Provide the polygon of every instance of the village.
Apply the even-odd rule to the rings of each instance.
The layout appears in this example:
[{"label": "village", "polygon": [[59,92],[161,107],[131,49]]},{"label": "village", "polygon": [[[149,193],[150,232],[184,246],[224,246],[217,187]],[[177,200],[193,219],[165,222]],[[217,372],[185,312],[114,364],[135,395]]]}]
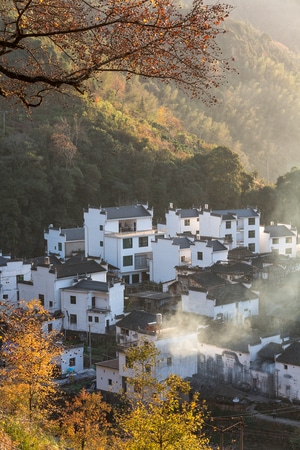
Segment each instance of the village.
[{"label": "village", "polygon": [[[25,261],[12,259],[4,255],[0,255],[0,294],[3,301],[17,306],[20,301],[38,299],[53,318],[44,324],[45,333],[54,329],[80,337],[81,342],[66,346],[59,365],[61,376],[69,376],[91,368],[95,369],[95,388],[108,396],[127,389],[126,348],[145,340],[154,342],[160,353],[160,362],[156,377],[161,381],[172,373],[204,387],[207,380],[238,388],[248,392],[257,392],[271,399],[285,399],[292,402],[300,401],[300,336],[298,304],[298,284],[300,261],[297,255],[297,231],[287,224],[260,225],[260,211],[254,208],[226,210],[210,210],[208,204],[198,208],[177,209],[171,203],[165,215],[165,222],[153,226],[153,210],[144,204],[115,207],[89,207],[83,214],[83,227],[63,229],[50,226],[44,231],[45,255]],[[116,354],[97,358],[93,353],[91,344],[97,336],[114,336]]]}]

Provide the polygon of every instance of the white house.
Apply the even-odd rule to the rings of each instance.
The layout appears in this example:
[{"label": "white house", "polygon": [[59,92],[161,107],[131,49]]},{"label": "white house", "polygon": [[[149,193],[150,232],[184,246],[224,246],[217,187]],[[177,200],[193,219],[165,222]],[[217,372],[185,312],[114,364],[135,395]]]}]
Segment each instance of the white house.
[{"label": "white house", "polygon": [[275,365],[275,383],[276,393],[278,397],[290,399],[288,400],[292,401],[294,400],[299,401],[300,399],[300,342],[296,341],[291,344],[276,358]]},{"label": "white house", "polygon": [[[264,331],[249,327],[235,326],[231,324],[225,324],[221,322],[214,322],[209,325],[198,328],[198,345],[199,359],[198,372],[201,376],[240,387],[245,387],[258,389],[265,394],[272,394],[274,391],[274,355],[281,350],[282,339],[279,332],[272,329]],[[273,365],[270,370],[270,360],[272,354],[273,356]]]},{"label": "white house", "polygon": [[170,324],[164,324],[160,314],[156,315],[142,311],[134,310],[118,322],[116,328],[118,347],[118,358],[102,362],[96,364],[96,371],[97,389],[106,392],[118,393],[121,389],[126,390],[127,386],[126,379],[132,375],[130,370],[126,365],[126,350],[129,345],[137,345],[144,339],[154,342],[159,352],[159,362],[156,373],[157,379],[162,380],[172,373],[180,376],[184,378],[189,377],[196,373],[197,367],[197,330],[189,327],[180,327],[179,323],[168,326]]},{"label": "white house", "polygon": [[209,317],[215,320],[229,321],[236,324],[243,324],[246,318],[259,314],[259,301],[258,294],[245,287],[243,284],[237,283],[233,284],[229,283],[212,287],[208,290],[190,286],[187,293],[182,293],[182,311]]},{"label": "white house", "polygon": [[194,236],[199,236],[199,216],[200,212],[197,208],[183,209],[179,208],[175,209],[171,206],[165,214],[166,224],[159,224],[158,229],[164,232],[166,236],[173,237],[186,233],[190,234]]},{"label": "white house", "polygon": [[62,375],[71,374],[74,372],[80,372],[84,370],[84,344],[75,344],[65,348],[60,358],[57,358],[56,363],[60,370]]},{"label": "white house", "polygon": [[118,268],[118,274],[128,284],[141,282],[149,278],[149,261],[152,256],[151,241],[156,233],[152,226],[153,210],[146,205],[138,204],[137,205],[102,208],[90,208],[84,212],[85,246],[85,252],[86,256],[90,256],[101,257],[110,264]]},{"label": "white house", "polygon": [[29,281],[31,278],[31,263],[27,263],[20,260],[13,260],[9,258],[11,257],[3,256],[0,252],[0,300],[2,299],[8,302],[17,304],[20,298],[19,294],[18,283],[20,281]]},{"label": "white house", "polygon": [[190,248],[191,252],[191,265],[201,267],[203,268],[211,266],[215,263],[219,261],[226,261],[228,256],[228,248],[223,243],[218,240],[214,239],[208,239],[204,240],[200,239],[194,241]]},{"label": "white house", "polygon": [[288,256],[292,258],[296,258],[297,231],[292,229],[290,225],[283,224],[279,224],[275,225],[271,224],[271,225],[260,227],[260,249],[262,253],[272,252]]},{"label": "white house", "polygon": [[176,266],[191,265],[191,251],[190,249],[193,239],[186,237],[165,238],[159,237],[151,242],[152,246],[152,258],[150,266],[150,280],[157,283],[170,281],[176,279]]},{"label": "white house", "polygon": [[101,281],[94,281],[90,279],[84,279],[71,286],[61,289],[61,307],[64,317],[63,329],[82,331],[93,333],[105,334],[111,325],[115,325],[117,317],[123,314],[124,310],[124,284],[119,281],[114,283],[110,283]]},{"label": "white house", "polygon": [[224,239],[224,243],[228,244],[230,249],[237,247],[247,247],[251,252],[260,253],[260,234],[259,230],[260,224],[260,214],[256,209],[250,208],[246,208],[244,209],[220,210],[213,210],[203,209],[200,213],[200,234],[201,238],[208,237],[213,237],[219,239]]},{"label": "white house", "polygon": [[82,227],[72,228],[54,228],[53,225],[49,225],[48,230],[44,231],[44,238],[46,245],[46,253],[49,257],[50,254],[56,255],[58,258],[63,259],[71,257],[75,253],[84,252],[84,230]]},{"label": "white house", "polygon": [[32,266],[29,280],[22,280],[18,282],[18,286],[20,299],[27,301],[34,299],[39,299],[44,307],[51,313],[61,311],[61,299],[60,294],[62,288],[71,286],[77,281],[82,278],[90,277],[96,281],[106,281],[106,269],[94,261],[89,261],[85,260],[81,262],[73,264],[69,263],[59,264],[51,264],[49,258],[45,258],[45,262],[35,264]]}]

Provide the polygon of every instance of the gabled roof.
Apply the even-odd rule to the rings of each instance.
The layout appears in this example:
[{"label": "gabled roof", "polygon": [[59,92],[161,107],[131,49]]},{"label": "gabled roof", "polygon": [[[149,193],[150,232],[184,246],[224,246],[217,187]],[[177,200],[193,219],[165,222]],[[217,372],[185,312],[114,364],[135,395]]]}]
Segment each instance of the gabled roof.
[{"label": "gabled roof", "polygon": [[119,321],[116,325],[119,327],[127,329],[134,331],[145,330],[148,324],[156,321],[156,315],[154,314],[139,310],[134,310]]},{"label": "gabled roof", "polygon": [[227,284],[223,286],[219,286],[211,288],[208,293],[207,298],[216,300],[216,306],[224,305],[226,304],[230,304],[243,301],[253,300],[258,298],[257,294],[250,290],[240,283],[234,284]]},{"label": "gabled roof", "polygon": [[199,215],[200,211],[198,209],[194,208],[189,208],[191,209],[177,209],[176,211],[176,215],[180,216],[182,218],[186,218],[199,217]]},{"label": "gabled roof", "polygon": [[109,285],[107,282],[103,282],[86,279],[83,279],[74,285],[64,289],[67,290],[80,290],[91,291],[108,292],[109,290]]},{"label": "gabled roof", "polygon": [[71,264],[62,264],[58,266],[54,266],[57,273],[57,278],[63,278],[72,276],[102,272],[106,271],[106,269],[96,262],[92,260],[87,260],[89,261],[84,261],[79,263]]},{"label": "gabled roof", "polygon": [[185,237],[175,237],[177,238],[173,238],[173,245],[179,245],[180,250],[181,249],[190,248],[191,244],[191,240]]},{"label": "gabled roof", "polygon": [[290,230],[287,226],[283,225],[271,225],[269,226],[265,226],[264,231],[265,233],[269,233],[271,238],[282,237],[286,237],[295,236],[295,233]]},{"label": "gabled roof", "polygon": [[242,209],[237,209],[217,210],[212,210],[212,213],[215,214],[223,216],[229,215],[234,215],[238,217],[258,217],[260,214],[255,209],[251,208],[246,208]]},{"label": "gabled roof", "polygon": [[270,360],[274,362],[275,360],[275,356],[281,353],[282,351],[282,345],[277,343],[271,342],[266,345],[260,350],[257,352],[258,356],[265,360]]},{"label": "gabled roof", "polygon": [[212,248],[214,252],[228,250],[226,246],[222,244],[219,240],[209,240],[206,246]]},{"label": "gabled roof", "polygon": [[211,267],[212,272],[216,273],[225,274],[243,274],[245,275],[250,274],[254,272],[254,270],[253,266],[245,263],[239,262],[229,262],[227,263],[217,263],[212,266]]},{"label": "gabled roof", "polygon": [[238,260],[245,259],[253,258],[254,254],[246,247],[237,247],[228,251],[228,259],[234,260]]},{"label": "gabled roof", "polygon": [[76,228],[67,228],[61,229],[61,233],[59,234],[67,236],[66,237],[66,241],[83,241],[84,239],[84,228],[82,227],[78,227]]},{"label": "gabled roof", "polygon": [[210,270],[204,270],[202,271],[193,273],[188,277],[191,282],[191,284],[189,281],[189,287],[193,282],[193,285],[197,285],[207,289],[209,289],[216,286],[224,286],[226,283],[226,281]]},{"label": "gabled roof", "polygon": [[108,220],[132,218],[145,217],[151,217],[152,215],[150,211],[143,206],[145,205],[137,204],[139,205],[134,205],[115,207],[111,207],[103,208],[103,211],[107,213],[107,218]]},{"label": "gabled roof", "polygon": [[276,358],[276,361],[286,364],[291,364],[296,366],[300,366],[300,342],[295,342],[285,349],[283,353]]}]

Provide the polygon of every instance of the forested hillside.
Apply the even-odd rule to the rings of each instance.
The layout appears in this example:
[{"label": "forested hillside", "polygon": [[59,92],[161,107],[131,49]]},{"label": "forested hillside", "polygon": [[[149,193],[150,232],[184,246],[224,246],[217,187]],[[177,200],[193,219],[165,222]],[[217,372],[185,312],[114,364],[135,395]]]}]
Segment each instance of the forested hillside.
[{"label": "forested hillside", "polygon": [[[198,206],[208,203],[212,208],[242,207],[248,204],[262,208],[262,220],[287,220],[297,224],[297,191],[290,183],[300,179],[299,172],[290,168],[300,165],[298,156],[300,103],[299,88],[299,58],[285,47],[276,43],[247,24],[232,21],[228,32],[224,36],[224,58],[234,55],[236,72],[230,75],[226,84],[215,93],[220,102],[211,108],[190,98],[167,84],[134,78],[128,80],[122,75],[108,74],[90,83],[90,95],[85,97],[50,97],[38,108],[29,113],[22,108],[10,107],[2,100],[0,106],[0,218],[0,248],[17,256],[32,256],[43,253],[43,229],[51,223],[62,227],[82,225],[83,209],[90,205],[108,206],[139,201],[148,202],[155,209],[155,219],[163,220],[165,209],[171,201],[178,207]],[[267,185],[280,177],[278,186]],[[294,198],[289,203],[291,191]]]}]

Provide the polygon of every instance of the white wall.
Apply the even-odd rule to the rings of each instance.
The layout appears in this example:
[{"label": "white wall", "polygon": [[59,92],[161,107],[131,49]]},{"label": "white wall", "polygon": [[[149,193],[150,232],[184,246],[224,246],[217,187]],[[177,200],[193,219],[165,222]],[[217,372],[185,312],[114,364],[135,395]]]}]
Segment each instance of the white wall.
[{"label": "white wall", "polygon": [[[191,262],[192,266],[196,267],[196,266],[204,268],[212,265],[218,261],[226,261],[228,256],[228,249],[222,251],[214,252],[212,247],[207,246],[207,241],[195,240],[193,244],[190,249],[191,251]],[[202,252],[203,259],[198,259],[198,252]]]},{"label": "white wall", "polygon": [[259,311],[259,301],[257,297],[256,299],[244,301],[234,302],[233,303],[215,306],[214,311],[214,319],[216,319],[222,315],[224,321],[230,321],[236,324],[243,324],[246,318],[254,315],[258,315]]},{"label": "white wall", "polygon": [[[85,256],[103,257],[104,251],[103,247],[100,246],[100,242],[104,242],[104,231],[106,220],[106,214],[103,214],[99,208],[90,208],[84,212],[84,220],[85,242]],[[99,230],[101,226],[104,229]]]},{"label": "white wall", "polygon": [[215,301],[207,299],[207,292],[201,292],[190,288],[188,294],[182,294],[182,311],[196,314],[213,318],[214,316],[214,307]]},{"label": "white wall", "polygon": [[173,245],[173,239],[157,239],[156,241],[152,241],[152,265],[150,277],[151,281],[157,283],[164,282],[176,279],[176,274],[175,265],[183,265],[180,261],[180,249],[178,245]]},{"label": "white wall", "polygon": [[6,265],[2,265],[0,268],[0,299],[4,299],[15,304],[17,303],[20,297],[17,282],[17,277],[21,277],[26,281],[30,281],[31,277],[31,264],[24,264],[23,261],[15,261],[8,259]]}]

